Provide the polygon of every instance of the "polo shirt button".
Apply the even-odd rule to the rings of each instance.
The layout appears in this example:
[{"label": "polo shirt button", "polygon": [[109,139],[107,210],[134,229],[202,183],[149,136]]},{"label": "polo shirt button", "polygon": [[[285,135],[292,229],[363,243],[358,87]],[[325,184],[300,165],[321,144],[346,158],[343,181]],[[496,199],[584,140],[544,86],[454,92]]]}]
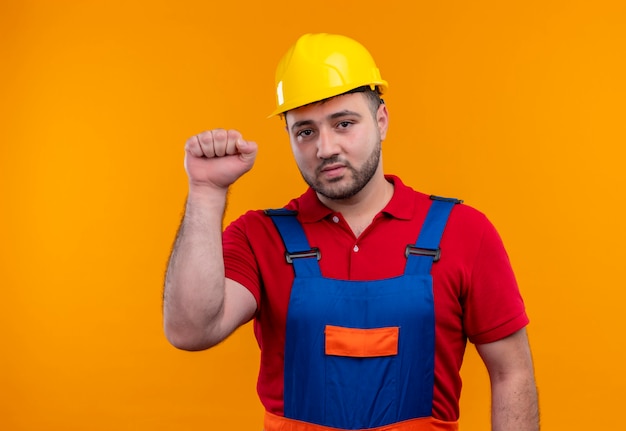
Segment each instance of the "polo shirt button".
[{"label": "polo shirt button", "polygon": [[332,221],[335,223],[338,223],[339,221],[339,217],[335,215],[335,216],[332,217]]},{"label": "polo shirt button", "polygon": [[358,252],[359,250],[358,244],[357,246],[356,244],[353,248],[354,253],[355,252]]}]

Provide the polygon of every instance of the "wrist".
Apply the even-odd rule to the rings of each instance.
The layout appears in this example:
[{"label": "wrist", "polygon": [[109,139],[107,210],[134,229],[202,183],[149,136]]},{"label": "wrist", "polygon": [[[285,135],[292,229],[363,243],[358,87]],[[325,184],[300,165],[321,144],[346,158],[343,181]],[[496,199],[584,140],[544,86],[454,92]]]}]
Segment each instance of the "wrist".
[{"label": "wrist", "polygon": [[228,187],[222,187],[214,185],[193,183],[194,182],[189,182],[188,193],[190,197],[194,197],[200,199],[214,198],[218,198],[222,197],[225,198],[228,192]]},{"label": "wrist", "polygon": [[187,207],[199,207],[201,208],[218,210],[222,212],[225,208],[228,190],[228,188],[224,188],[212,186],[204,185],[190,184],[187,199]]}]

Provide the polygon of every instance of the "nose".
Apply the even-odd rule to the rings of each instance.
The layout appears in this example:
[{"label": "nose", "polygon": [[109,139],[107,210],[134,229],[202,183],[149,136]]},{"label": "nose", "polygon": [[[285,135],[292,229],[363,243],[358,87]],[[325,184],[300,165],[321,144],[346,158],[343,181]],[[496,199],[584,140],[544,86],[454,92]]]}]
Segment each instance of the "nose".
[{"label": "nose", "polygon": [[336,142],[337,137],[330,131],[326,128],[322,128],[319,132],[319,136],[317,142],[317,157],[320,159],[327,159],[331,158],[339,153],[339,146],[337,140]]}]

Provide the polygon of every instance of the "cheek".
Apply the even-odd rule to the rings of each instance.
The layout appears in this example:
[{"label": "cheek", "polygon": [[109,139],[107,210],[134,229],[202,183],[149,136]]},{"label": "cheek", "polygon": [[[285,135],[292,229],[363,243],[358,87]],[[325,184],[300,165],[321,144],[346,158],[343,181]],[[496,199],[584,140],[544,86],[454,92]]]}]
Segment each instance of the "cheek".
[{"label": "cheek", "polygon": [[310,143],[304,144],[300,144],[296,141],[292,139],[291,144],[292,154],[298,163],[305,163],[311,160],[315,160],[317,156],[317,150],[314,144]]},{"label": "cheek", "polygon": [[306,153],[303,148],[296,143],[291,140],[291,146],[292,154],[297,165],[300,171],[307,170],[307,163],[308,165]]}]

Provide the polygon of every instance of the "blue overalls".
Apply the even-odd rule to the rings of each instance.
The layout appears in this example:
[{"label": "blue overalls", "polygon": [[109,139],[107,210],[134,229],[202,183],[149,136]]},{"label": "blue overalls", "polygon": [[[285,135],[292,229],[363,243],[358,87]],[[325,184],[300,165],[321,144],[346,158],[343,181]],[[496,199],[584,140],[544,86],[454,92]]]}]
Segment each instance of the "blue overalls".
[{"label": "blue overalls", "polygon": [[[393,278],[370,281],[352,281],[323,278],[319,267],[320,251],[310,247],[295,212],[287,210],[267,210],[285,243],[287,261],[293,264],[295,275],[287,313],[284,367],[284,420],[343,430],[379,428],[413,419],[431,417],[434,381],[435,322],[431,267],[440,257],[439,243],[451,209],[460,200],[432,197],[432,204],[416,242],[406,247],[407,262],[404,274]],[[306,429],[284,425],[275,429]]]}]

